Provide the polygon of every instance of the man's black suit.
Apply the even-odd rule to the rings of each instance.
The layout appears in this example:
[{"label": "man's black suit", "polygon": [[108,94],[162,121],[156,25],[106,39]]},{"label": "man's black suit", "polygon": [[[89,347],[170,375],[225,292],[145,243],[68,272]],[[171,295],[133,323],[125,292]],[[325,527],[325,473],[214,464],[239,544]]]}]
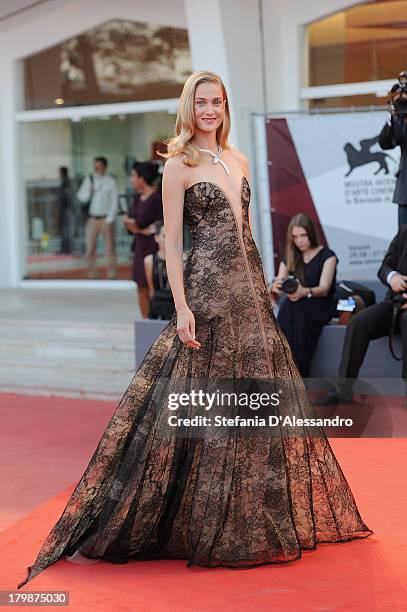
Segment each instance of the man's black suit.
[{"label": "man's black suit", "polygon": [[402,117],[393,114],[390,119],[384,126],[379,136],[379,143],[382,149],[388,150],[400,146],[401,155],[399,168],[396,174],[397,179],[393,198],[393,202],[398,204],[399,228],[407,222],[407,124]]},{"label": "man's black suit", "polygon": [[[388,285],[389,289],[384,300],[361,311],[352,318],[347,328],[339,371],[340,385],[340,394],[344,397],[351,395],[353,380],[346,381],[346,379],[355,379],[358,375],[361,366],[371,340],[389,335],[392,323],[393,309],[392,298],[395,294],[387,282],[387,276],[393,270],[407,276],[407,225],[404,225],[392,241],[385,256],[377,275],[384,284]],[[397,321],[397,330],[401,333],[403,354],[402,369],[402,377],[407,379],[407,310],[399,313]]]}]

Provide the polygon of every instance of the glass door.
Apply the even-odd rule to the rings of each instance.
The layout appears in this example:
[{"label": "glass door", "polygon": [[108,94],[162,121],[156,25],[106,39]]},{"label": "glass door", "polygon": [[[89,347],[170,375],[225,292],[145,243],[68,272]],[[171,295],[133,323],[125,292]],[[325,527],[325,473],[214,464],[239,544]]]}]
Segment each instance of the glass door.
[{"label": "glass door", "polygon": [[[160,158],[155,153],[161,140],[172,133],[175,115],[165,112],[149,112],[129,115],[110,115],[73,121],[69,119],[25,122],[22,127],[23,174],[27,225],[26,248],[26,279],[88,279],[85,256],[85,243],[86,207],[79,201],[77,194],[83,180],[93,172],[95,157],[105,157],[108,162],[107,172],[116,180],[118,195],[118,212],[114,226],[114,233],[117,267],[116,279],[131,279],[131,250],[132,236],[127,232],[122,220],[131,199],[134,195],[129,179],[134,160],[142,161]],[[107,279],[106,247],[103,236],[99,235],[97,241],[97,278]]]}]

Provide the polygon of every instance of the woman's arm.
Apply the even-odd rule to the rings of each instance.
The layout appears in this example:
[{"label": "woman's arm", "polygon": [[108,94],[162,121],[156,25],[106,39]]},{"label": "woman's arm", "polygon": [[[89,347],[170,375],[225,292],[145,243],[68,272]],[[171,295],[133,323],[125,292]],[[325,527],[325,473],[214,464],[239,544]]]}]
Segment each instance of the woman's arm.
[{"label": "woman's arm", "polygon": [[155,233],[155,224],[153,223],[144,228],[140,228],[135,219],[125,216],[123,219],[123,223],[128,231],[133,234],[137,234],[150,235]]},{"label": "woman's arm", "polygon": [[326,297],[332,285],[336,269],[337,263],[337,259],[335,255],[333,255],[326,260],[323,265],[321,273],[319,285],[316,287],[312,287],[312,293],[314,297]]},{"label": "woman's arm", "polygon": [[282,261],[281,260],[279,267],[278,273],[269,289],[270,293],[272,294],[276,294],[277,296],[281,295],[281,288],[283,279],[287,276],[287,268],[284,262]]},{"label": "woman's arm", "polygon": [[[243,176],[245,176],[249,182],[250,184],[250,167],[248,159],[242,152],[233,149],[233,150],[237,157],[241,165]],[[251,210],[251,206],[249,205],[248,213],[249,219],[249,224],[251,232],[253,232],[252,215]]]},{"label": "woman's arm", "polygon": [[312,296],[320,298],[326,297],[332,284],[334,277],[337,264],[337,259],[335,255],[333,255],[325,260],[322,268],[319,285],[314,287],[303,287],[300,283],[296,292],[287,296],[292,301],[296,301],[307,296],[312,290]]},{"label": "woman's arm", "polygon": [[321,275],[319,278],[319,284],[315,287],[303,287],[300,282],[296,292],[287,296],[291,302],[296,302],[302,298],[308,297],[309,293],[312,292],[312,297],[326,297],[331,286],[334,278],[337,262],[336,255],[333,255],[325,260],[322,268]]},{"label": "woman's arm", "polygon": [[144,265],[145,273],[147,281],[148,289],[148,294],[150,299],[152,298],[155,292],[154,288],[153,279],[153,255],[151,254],[147,255],[144,259]]},{"label": "woman's arm", "polygon": [[[249,162],[247,158],[244,154],[240,153],[243,159],[242,158],[243,163],[242,164],[243,174],[247,179],[250,183],[250,167]],[[249,224],[251,232],[253,232],[252,212],[252,208],[249,204],[248,212],[249,220]]]},{"label": "woman's arm", "polygon": [[184,172],[177,159],[171,158],[165,163],[163,174],[163,208],[165,232],[165,243],[166,261],[168,278],[177,312],[187,307],[184,285],[182,260],[183,254],[183,218],[184,196]]},{"label": "woman's arm", "polygon": [[191,348],[198,349],[201,345],[195,339],[195,320],[193,314],[189,308],[186,301],[184,283],[183,252],[183,215],[187,168],[180,159],[173,157],[168,160],[164,167],[162,186],[163,192],[163,209],[165,237],[166,266],[168,279],[174,300],[177,317],[177,331],[182,342]]}]

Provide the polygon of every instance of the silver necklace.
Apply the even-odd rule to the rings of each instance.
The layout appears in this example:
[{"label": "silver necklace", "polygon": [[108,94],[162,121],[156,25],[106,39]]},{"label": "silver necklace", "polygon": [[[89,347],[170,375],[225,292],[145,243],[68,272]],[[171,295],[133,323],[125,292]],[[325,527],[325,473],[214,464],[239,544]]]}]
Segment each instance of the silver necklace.
[{"label": "silver necklace", "polygon": [[210,155],[214,158],[213,164],[219,163],[223,166],[225,170],[228,175],[230,174],[230,170],[229,169],[223,160],[221,160],[221,156],[223,152],[222,146],[218,145],[217,153],[213,153],[211,150],[203,148],[198,147],[199,151],[206,153]]}]

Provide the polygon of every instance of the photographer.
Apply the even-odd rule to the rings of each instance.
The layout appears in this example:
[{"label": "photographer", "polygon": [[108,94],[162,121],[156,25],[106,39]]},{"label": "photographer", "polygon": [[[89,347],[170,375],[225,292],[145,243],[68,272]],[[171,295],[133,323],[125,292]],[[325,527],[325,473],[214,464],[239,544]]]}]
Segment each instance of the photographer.
[{"label": "photographer", "polygon": [[390,92],[390,115],[379,136],[379,143],[382,149],[387,150],[400,146],[401,154],[400,165],[396,175],[397,180],[393,197],[393,202],[398,204],[398,223],[399,229],[403,224],[407,224],[407,73],[404,72],[399,74],[399,83],[393,86]]},{"label": "photographer", "polygon": [[403,358],[402,359],[402,377],[407,380],[407,235],[407,225],[404,225],[392,241],[378,272],[378,276],[382,283],[390,287],[384,300],[361,311],[352,318],[347,328],[339,371],[339,380],[337,388],[332,388],[326,396],[317,399],[314,403],[318,405],[323,405],[352,402],[353,398],[352,388],[354,380],[358,375],[361,366],[371,340],[386,336],[396,331],[401,332]]},{"label": "photographer", "polygon": [[300,372],[303,377],[308,376],[313,356],[324,325],[328,323],[334,314],[336,305],[335,299],[336,269],[338,260],[334,252],[320,243],[315,225],[307,214],[301,213],[294,216],[289,223],[287,234],[286,256],[280,264],[278,274],[271,287],[271,297],[286,295],[286,299],[281,305],[278,315],[278,321],[289,343]]},{"label": "photographer", "polygon": [[152,254],[147,255],[144,259],[145,273],[147,278],[149,298],[150,298],[148,316],[149,319],[155,319],[170,320],[173,314],[175,307],[174,301],[169,283],[166,267],[165,238],[165,229],[163,221],[157,221],[154,238],[158,245],[158,251]]}]

